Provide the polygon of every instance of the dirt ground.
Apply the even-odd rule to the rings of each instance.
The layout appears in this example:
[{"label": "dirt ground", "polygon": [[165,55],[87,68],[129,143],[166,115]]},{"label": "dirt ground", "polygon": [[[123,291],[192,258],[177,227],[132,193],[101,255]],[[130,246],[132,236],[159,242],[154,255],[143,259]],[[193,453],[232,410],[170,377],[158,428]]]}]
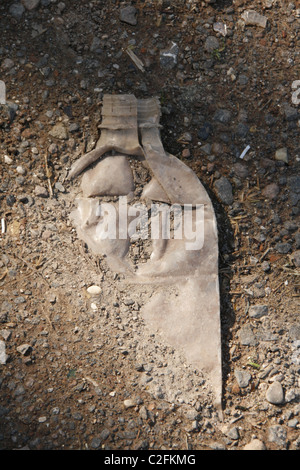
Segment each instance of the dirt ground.
[{"label": "dirt ground", "polygon": [[[300,446],[300,395],[299,250],[300,152],[299,129],[300,72],[299,41],[300,19],[299,3],[280,0],[210,2],[153,0],[127,2],[94,0],[25,0],[21,2],[6,0],[0,4],[0,80],[5,82],[7,104],[0,105],[0,248],[0,448],[42,450],[187,450],[240,449],[297,450]],[[214,203],[219,230],[224,422],[219,421],[199,373],[187,365],[179,353],[145,327],[140,312],[144,291],[121,289],[120,276],[109,269],[104,258],[94,256],[79,239],[69,218],[80,183],[66,179],[71,165],[83,153],[92,149],[99,135],[103,94],[131,93],[140,98],[159,96],[162,109],[162,139],[165,149],[194,169]],[[268,20],[266,24],[247,24],[244,13],[252,9]],[[100,298],[91,299],[86,290],[91,285],[101,286]],[[144,63],[141,69],[125,50],[129,49]],[[138,245],[134,252],[137,257],[143,252]],[[134,12],[124,10],[130,3]]]}]

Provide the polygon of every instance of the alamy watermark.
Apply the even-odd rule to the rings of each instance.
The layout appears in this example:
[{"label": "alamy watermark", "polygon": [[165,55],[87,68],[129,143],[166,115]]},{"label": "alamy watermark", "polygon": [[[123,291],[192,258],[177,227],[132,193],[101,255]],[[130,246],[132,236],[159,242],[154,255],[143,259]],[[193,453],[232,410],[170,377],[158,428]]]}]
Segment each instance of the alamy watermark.
[{"label": "alamy watermark", "polygon": [[181,205],[177,204],[170,205],[166,204],[152,203],[150,208],[140,202],[132,205],[128,204],[127,196],[121,196],[117,204],[105,203],[100,203],[96,210],[96,215],[98,219],[96,230],[96,238],[99,240],[114,240],[118,239],[123,240],[129,238],[134,241],[139,239],[166,240],[172,239],[177,240],[184,240],[186,250],[199,250],[203,247],[204,241],[204,204],[198,204],[194,205],[188,204]]}]

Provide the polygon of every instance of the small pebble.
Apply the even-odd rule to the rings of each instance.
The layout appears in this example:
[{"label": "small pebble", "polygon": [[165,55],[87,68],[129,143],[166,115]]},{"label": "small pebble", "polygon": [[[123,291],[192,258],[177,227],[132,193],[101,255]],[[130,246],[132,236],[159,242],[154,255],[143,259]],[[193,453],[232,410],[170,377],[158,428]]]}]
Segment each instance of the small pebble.
[{"label": "small pebble", "polygon": [[262,270],[265,272],[266,272],[270,271],[271,267],[269,263],[266,261],[264,261],[261,266]]},{"label": "small pebble", "polygon": [[59,150],[57,144],[53,143],[49,146],[48,150],[51,155],[56,154],[58,151]]},{"label": "small pebble", "polygon": [[62,140],[66,140],[68,137],[68,133],[63,123],[58,123],[50,130],[49,135],[50,135],[55,138]]},{"label": "small pebble", "polygon": [[18,3],[14,3],[10,6],[9,11],[9,12],[16,20],[20,21],[22,17],[25,10],[24,6],[22,4]]},{"label": "small pebble", "polygon": [[130,5],[120,9],[120,21],[134,26],[137,24],[137,9],[133,6]]},{"label": "small pebble", "polygon": [[290,419],[287,424],[289,426],[287,427],[293,428],[297,428],[297,426],[299,423],[298,419],[296,418],[292,418],[294,419]]},{"label": "small pebble", "polygon": [[39,417],[38,420],[39,423],[45,423],[47,420],[47,418],[43,416],[44,417]]},{"label": "small pebble", "polygon": [[25,175],[26,171],[22,166],[17,166],[16,170],[19,174],[24,175]]},{"label": "small pebble", "polygon": [[34,190],[35,195],[39,197],[47,198],[49,195],[47,189],[45,187],[38,185],[37,185]]},{"label": "small pebble", "polygon": [[126,399],[125,401],[124,399],[124,404],[125,408],[131,408],[136,406],[136,401],[132,399]]},{"label": "small pebble", "polygon": [[230,111],[226,109],[218,109],[215,113],[213,118],[214,120],[224,124],[226,124],[230,123],[232,116]]},{"label": "small pebble", "polygon": [[56,302],[56,295],[54,293],[50,293],[49,298],[48,296],[48,301],[53,304],[57,303]]},{"label": "small pebble", "polygon": [[192,155],[191,154],[189,149],[184,149],[182,152],[182,157],[184,158],[188,158]]},{"label": "small pebble", "polygon": [[101,445],[102,441],[101,439],[97,437],[93,437],[91,444],[91,448],[94,449],[98,449]]},{"label": "small pebble", "polygon": [[59,192],[63,193],[65,192],[65,188],[60,182],[56,182],[55,185],[55,190],[56,188]]},{"label": "small pebble", "polygon": [[220,45],[219,40],[214,36],[208,36],[206,40],[205,39],[204,47],[207,52],[211,53],[219,49]]},{"label": "small pebble", "polygon": [[18,352],[22,354],[24,356],[28,355],[28,353],[29,355],[32,349],[31,345],[27,344],[23,344],[21,345],[16,348]]},{"label": "small pebble", "polygon": [[11,335],[11,331],[10,331],[6,329],[2,329],[4,330],[0,330],[0,334],[6,342],[7,341],[10,339]]},{"label": "small pebble", "polygon": [[4,155],[4,162],[9,165],[11,165],[13,163],[13,159],[8,156],[9,155]]},{"label": "small pebble", "polygon": [[253,332],[251,325],[247,324],[242,326],[239,332],[239,340],[242,345],[253,346],[257,345],[257,341],[256,337]]},{"label": "small pebble", "polygon": [[282,404],[284,401],[284,392],[281,384],[277,381],[275,381],[275,382],[271,384],[266,393],[266,398],[268,402],[273,404],[278,405]]},{"label": "small pebble", "polygon": [[279,161],[284,161],[282,162],[288,163],[288,152],[287,148],[281,148],[277,150],[275,154],[275,159]]},{"label": "small pebble", "polygon": [[288,254],[291,249],[291,245],[288,243],[278,243],[275,245],[275,249],[278,253],[283,254]]},{"label": "small pebble", "polygon": [[279,425],[274,425],[269,427],[268,432],[268,441],[273,443],[281,447],[285,446],[286,444],[287,434],[286,430],[283,426]]},{"label": "small pebble", "polygon": [[261,440],[257,439],[253,439],[250,443],[244,446],[243,450],[246,450],[251,451],[249,450],[257,451],[261,451],[266,450],[266,446],[265,445]]},{"label": "small pebble", "polygon": [[22,0],[23,5],[24,3],[25,8],[29,10],[29,11],[33,10],[39,6],[40,2],[40,0]]},{"label": "small pebble", "polygon": [[296,251],[291,254],[293,255],[290,255],[290,258],[293,263],[295,267],[299,268],[300,266],[300,250],[296,250]]},{"label": "small pebble", "polygon": [[160,56],[160,63],[162,67],[168,70],[170,70],[174,68],[177,64],[177,60],[179,51],[179,49],[178,45],[174,42],[172,42],[172,44],[167,48],[161,51]]},{"label": "small pebble", "polygon": [[264,316],[268,315],[268,306],[266,305],[254,305],[249,308],[249,317],[254,318],[260,318]]},{"label": "small pebble", "polygon": [[252,376],[251,375],[248,371],[240,370],[235,370],[235,372],[234,372],[238,385],[242,388],[246,388],[251,380]]},{"label": "small pebble", "polygon": [[12,207],[16,201],[15,196],[13,195],[8,195],[6,198],[6,202],[8,206]]},{"label": "small pebble", "polygon": [[228,425],[224,425],[221,430],[224,435],[233,440],[238,440],[240,436],[239,437],[239,432],[237,427],[231,427]]},{"label": "small pebble", "polygon": [[231,205],[233,202],[233,193],[232,186],[229,180],[225,177],[221,177],[221,178],[216,181],[215,180],[214,186],[215,192],[216,190],[217,195],[223,203],[227,205]]},{"label": "small pebble", "polygon": [[274,200],[278,195],[280,190],[279,186],[275,183],[270,183],[270,184],[266,186],[262,192],[263,196],[270,200]]},{"label": "small pebble", "polygon": [[99,294],[103,291],[102,290],[99,286],[95,285],[91,285],[93,286],[88,287],[87,291],[90,295],[94,296],[101,295]]}]

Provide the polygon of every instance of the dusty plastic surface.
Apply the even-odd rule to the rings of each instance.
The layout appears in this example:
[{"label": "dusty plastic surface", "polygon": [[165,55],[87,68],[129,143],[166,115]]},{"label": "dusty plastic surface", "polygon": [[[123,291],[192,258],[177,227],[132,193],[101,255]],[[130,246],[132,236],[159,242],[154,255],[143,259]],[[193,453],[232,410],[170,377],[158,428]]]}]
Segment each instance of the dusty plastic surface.
[{"label": "dusty plastic surface", "polygon": [[113,156],[106,156],[93,168],[86,171],[83,176],[81,186],[83,195],[87,197],[96,196],[103,196],[107,195],[112,196],[120,196],[128,194],[134,190],[134,184],[133,177],[130,166],[125,156],[121,155],[117,155]]},{"label": "dusty plastic surface", "polygon": [[[136,100],[133,95],[104,95],[101,135],[95,149],[77,160],[70,171],[70,178],[74,178],[87,169],[83,176],[82,187],[85,197],[78,199],[78,209],[71,215],[79,236],[95,254],[105,254],[112,269],[125,274],[125,283],[149,285],[153,286],[153,292],[148,301],[142,308],[142,314],[145,321],[155,331],[159,331],[170,345],[182,350],[188,362],[206,374],[215,398],[215,404],[221,415],[222,387],[221,333],[220,324],[220,309],[218,267],[218,243],[217,228],[214,210],[208,194],[194,172],[178,159],[164,151],[160,135],[160,107],[157,99]],[[120,237],[118,232],[113,240],[101,239],[101,228],[106,227],[112,214],[100,214],[99,205],[102,199],[88,196],[132,195],[134,190],[133,180],[128,160],[134,158],[150,172],[151,180],[144,183],[140,198],[141,202],[154,201],[181,207],[189,204],[190,214],[194,229],[203,234],[203,238],[196,249],[186,249],[191,240],[184,235],[179,239],[159,237],[152,241],[152,251],[148,261],[133,267],[129,254],[131,240],[129,235]],[[197,219],[195,207],[203,207],[203,218]],[[121,209],[117,202],[113,202],[118,216]],[[96,168],[88,169],[98,161]],[[113,156],[114,152],[118,152],[118,156]]]}]

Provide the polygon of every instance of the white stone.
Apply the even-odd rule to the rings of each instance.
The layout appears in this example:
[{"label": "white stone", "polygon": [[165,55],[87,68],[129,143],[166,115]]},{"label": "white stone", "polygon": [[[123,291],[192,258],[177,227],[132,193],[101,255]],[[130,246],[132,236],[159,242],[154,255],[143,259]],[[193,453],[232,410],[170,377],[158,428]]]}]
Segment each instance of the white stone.
[{"label": "white stone", "polygon": [[279,161],[284,161],[282,162],[288,163],[288,152],[287,148],[284,147],[277,150],[275,154],[275,159]]},{"label": "white stone", "polygon": [[266,450],[266,447],[264,443],[258,439],[253,439],[250,443],[244,446],[243,450],[248,450],[261,451]]},{"label": "white stone", "polygon": [[18,166],[16,169],[17,173],[22,174],[20,175],[24,175],[26,172],[26,171],[22,166]]},{"label": "white stone", "polygon": [[101,294],[102,290],[99,286],[95,285],[90,286],[87,290],[87,292],[91,295],[96,296]]},{"label": "white stone", "polygon": [[125,401],[124,399],[124,404],[125,408],[131,408],[136,406],[136,401],[132,399],[126,399]]},{"label": "white stone", "polygon": [[9,165],[13,163],[13,161],[9,156],[5,155],[4,156],[4,162]]},{"label": "white stone", "polygon": [[39,416],[38,421],[39,423],[43,423],[47,421],[47,418],[44,416],[40,417]]}]

